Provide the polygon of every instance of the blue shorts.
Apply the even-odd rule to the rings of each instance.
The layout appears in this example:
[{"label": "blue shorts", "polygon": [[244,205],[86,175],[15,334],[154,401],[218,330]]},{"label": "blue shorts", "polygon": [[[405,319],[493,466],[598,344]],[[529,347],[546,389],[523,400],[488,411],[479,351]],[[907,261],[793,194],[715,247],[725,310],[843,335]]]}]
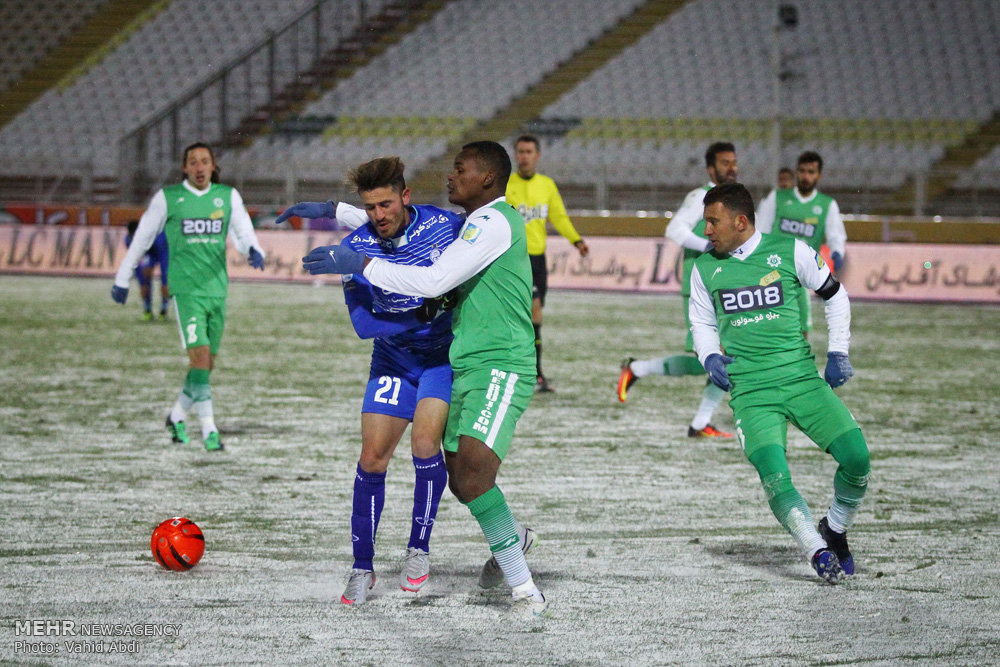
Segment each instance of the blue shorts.
[{"label": "blue shorts", "polygon": [[385,345],[380,345],[377,340],[373,352],[369,379],[362,408],[363,413],[382,414],[412,420],[417,403],[424,398],[433,397],[450,404],[452,382],[452,371],[447,359],[447,349],[441,354],[425,358]]},{"label": "blue shorts", "polygon": [[[158,264],[160,267],[160,272],[161,284],[165,286],[168,285],[168,264],[169,262],[167,253],[160,254],[152,251],[144,255],[141,260],[135,271],[135,276],[140,285],[148,287],[152,282],[152,271]],[[147,280],[147,269],[149,272]]]}]

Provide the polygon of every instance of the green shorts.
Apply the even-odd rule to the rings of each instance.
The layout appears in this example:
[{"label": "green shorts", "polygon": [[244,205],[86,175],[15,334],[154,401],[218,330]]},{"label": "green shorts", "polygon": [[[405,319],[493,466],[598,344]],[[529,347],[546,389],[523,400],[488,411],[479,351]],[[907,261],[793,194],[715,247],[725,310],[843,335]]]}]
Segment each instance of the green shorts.
[{"label": "green shorts", "polygon": [[533,372],[521,374],[495,369],[479,369],[454,374],[450,408],[443,446],[445,451],[457,452],[460,436],[469,436],[486,444],[502,461],[509,450],[516,424],[530,402],[534,392],[535,376]]},{"label": "green shorts", "polygon": [[818,374],[815,379],[801,380],[784,387],[749,392],[732,398],[729,403],[733,409],[737,436],[748,459],[761,447],[778,444],[785,450],[787,446],[787,423],[791,422],[825,452],[836,438],[851,430],[859,428],[849,409]]},{"label": "green shorts", "polygon": [[226,308],[226,297],[209,297],[184,295],[173,296],[182,344],[185,349],[209,345],[211,354],[218,354],[225,326]]}]

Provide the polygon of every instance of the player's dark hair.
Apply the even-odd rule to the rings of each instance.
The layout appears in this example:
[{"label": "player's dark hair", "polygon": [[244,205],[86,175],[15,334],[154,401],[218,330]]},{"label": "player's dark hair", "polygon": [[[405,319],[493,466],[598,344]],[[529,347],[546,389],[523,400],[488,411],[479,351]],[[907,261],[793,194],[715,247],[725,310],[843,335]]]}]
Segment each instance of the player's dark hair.
[{"label": "player's dark hair", "polygon": [[349,182],[354,185],[358,193],[366,192],[383,187],[390,187],[394,192],[399,193],[406,189],[404,174],[405,165],[397,155],[377,158],[365,163],[350,171],[348,177]]},{"label": "player's dark hair", "polygon": [[721,203],[726,209],[739,215],[745,215],[751,224],[755,223],[754,204],[752,196],[747,188],[739,183],[728,183],[713,187],[706,193],[703,202],[705,207],[715,203]]},{"label": "player's dark hair", "polygon": [[200,148],[206,149],[209,153],[212,159],[213,165],[213,171],[210,179],[212,183],[219,183],[219,177],[220,169],[213,150],[209,144],[200,141],[191,144],[184,149],[182,159],[182,169],[186,164],[190,151]]},{"label": "player's dark hair", "polygon": [[731,152],[735,153],[735,145],[729,142],[715,142],[709,146],[705,154],[706,167],[715,167],[716,155],[722,152]]},{"label": "player's dark hair", "polygon": [[778,175],[786,174],[794,176],[794,172],[791,168],[787,167],[783,167],[778,170]]},{"label": "player's dark hair", "polygon": [[797,158],[797,165],[800,165],[810,163],[817,163],[819,172],[821,173],[823,169],[823,159],[816,151],[805,151]]},{"label": "player's dark hair", "polygon": [[540,151],[540,141],[536,135],[529,133],[524,133],[517,137],[514,143],[515,150],[518,144],[524,142],[530,142],[535,144],[536,149]]},{"label": "player's dark hair", "polygon": [[463,146],[461,150],[473,152],[479,164],[487,170],[493,170],[497,178],[497,184],[501,190],[505,190],[512,170],[511,160],[507,152],[502,145],[496,142],[484,140],[468,143]]},{"label": "player's dark hair", "polygon": [[136,219],[132,219],[127,222],[127,228],[129,236],[134,236],[134,235],[140,221]]}]

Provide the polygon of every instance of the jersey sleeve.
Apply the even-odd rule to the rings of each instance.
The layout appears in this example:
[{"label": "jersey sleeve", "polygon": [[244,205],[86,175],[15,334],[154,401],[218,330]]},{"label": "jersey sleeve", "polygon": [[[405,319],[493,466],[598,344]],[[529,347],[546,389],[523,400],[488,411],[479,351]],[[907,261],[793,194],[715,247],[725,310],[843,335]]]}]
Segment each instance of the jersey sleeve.
[{"label": "jersey sleeve", "polygon": [[830,269],[819,253],[811,248],[803,241],[795,238],[794,258],[797,275],[801,284],[808,289],[815,291],[820,289],[831,275]]},{"label": "jersey sleeve", "polygon": [[552,185],[552,193],[548,207],[548,218],[551,223],[557,232],[567,239],[570,243],[574,244],[580,241],[581,237],[573,225],[568,215],[562,198],[554,182]]},{"label": "jersey sleeve", "polygon": [[721,343],[718,331],[718,324],[711,296],[704,284],[696,264],[692,270],[690,282],[691,290],[689,302],[689,317],[695,350],[699,360],[703,365],[707,357],[714,353],[721,353]]},{"label": "jersey sleeve", "polygon": [[132,241],[116,273],[114,284],[119,287],[128,289],[131,276],[142,258],[154,242],[159,233],[163,230],[167,216],[167,205],[164,193],[161,189],[152,198],[148,207],[141,217]]},{"label": "jersey sleeve", "polygon": [[688,193],[678,211],[674,214],[665,230],[665,236],[682,247],[702,252],[706,251],[711,245],[706,239],[700,237],[692,231],[702,218],[704,213],[703,198],[704,191],[699,188]]},{"label": "jersey sleeve", "polygon": [[466,220],[456,240],[444,250],[436,262],[429,266],[409,266],[397,264],[376,258],[370,260],[363,273],[364,277],[377,287],[401,294],[431,298],[442,295],[463,283],[487,267],[511,247],[511,233],[509,225],[501,213],[492,209],[488,209]]},{"label": "jersey sleeve", "polygon": [[366,224],[369,220],[368,216],[364,209],[342,202],[338,202],[335,211],[335,216],[338,222],[350,230],[354,230]]},{"label": "jersey sleeve", "polygon": [[[851,315],[848,295],[845,287],[841,284],[839,288],[830,298],[825,300],[825,317],[828,329],[828,351],[848,353],[849,348]],[[795,263],[797,275],[801,284],[808,289],[818,290],[826,284],[827,280],[833,279],[829,268],[820,255],[801,240],[795,239]]]},{"label": "jersey sleeve", "polygon": [[229,230],[229,235],[232,239],[237,250],[246,257],[251,247],[256,249],[263,258],[265,254],[256,236],[250,216],[246,209],[240,194],[236,189],[231,188],[231,212]]},{"label": "jersey sleeve", "polygon": [[763,234],[771,233],[776,213],[776,189],[772,189],[766,197],[761,201],[755,214],[755,228]]},{"label": "jersey sleeve", "polygon": [[847,236],[843,218],[836,200],[832,200],[828,210],[825,226],[825,240],[831,252],[837,252],[843,257],[846,252],[846,244]]},{"label": "jersey sleeve", "polygon": [[414,310],[395,313],[374,313],[373,308],[374,299],[369,285],[354,278],[345,277],[343,284],[345,300],[353,326],[359,338],[365,339],[392,336],[420,326]]}]

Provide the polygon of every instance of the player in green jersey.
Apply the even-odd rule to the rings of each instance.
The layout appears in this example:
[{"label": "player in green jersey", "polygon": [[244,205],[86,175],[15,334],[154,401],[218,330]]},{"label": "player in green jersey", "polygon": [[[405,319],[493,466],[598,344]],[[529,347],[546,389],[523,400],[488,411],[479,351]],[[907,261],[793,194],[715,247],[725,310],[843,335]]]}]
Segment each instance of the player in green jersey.
[{"label": "player in green jersey", "polygon": [[[714,384],[730,391],[737,436],[748,459],[757,470],[771,509],[824,580],[835,584],[854,571],[854,561],[845,538],[865,495],[870,466],[867,444],[854,418],[832,390],[854,375],[848,356],[850,333],[850,305],[846,291],[831,273],[819,254],[799,240],[775,235],[763,235],[755,228],[752,196],[743,185],[736,183],[716,186],[705,195],[705,231],[714,248],[696,259],[691,279],[690,317],[696,352]],[[786,457],[787,424],[791,422],[840,464],[834,477],[834,498],[825,517],[814,528],[809,507],[792,484]],[[825,381],[818,374],[810,347],[800,332],[799,297],[805,288],[813,290],[824,300],[829,339]]]},{"label": "player in green jersey", "polygon": [[[823,158],[815,151],[806,151],[799,156],[795,176],[795,187],[784,188],[780,186],[761,201],[756,214],[759,231],[764,234],[772,233],[800,239],[813,249],[819,251],[824,243],[829,247],[834,273],[838,274],[845,260],[847,235],[841,213],[835,199],[819,191],[817,187],[822,177]],[[802,332],[808,332],[813,326],[810,301],[807,293],[803,291],[801,305]]]},{"label": "player in green jersey", "polygon": [[[690,288],[690,274],[696,258],[712,246],[704,235],[703,202],[704,194],[717,184],[736,182],[738,173],[738,165],[734,144],[727,142],[713,142],[704,154],[709,183],[689,192],[666,228],[665,236],[681,246],[683,254],[683,267],[681,279],[682,308],[687,325],[686,352],[694,352],[689,323],[687,319]],[[705,371],[690,353],[649,359],[626,358],[622,363],[617,389],[619,401],[626,402],[628,389],[640,378],[649,375],[667,375],[675,377],[687,375],[702,375]],[[719,437],[730,438],[734,434],[718,430],[710,421],[726,393],[708,381],[703,390],[699,406],[688,427],[688,437]]]},{"label": "player in green jersey", "polygon": [[532,275],[528,254],[524,219],[504,199],[512,164],[504,147],[489,140],[466,144],[456,157],[446,183],[450,202],[465,209],[468,216],[456,239],[431,266],[408,266],[368,257],[343,245],[315,248],[304,259],[304,267],[312,273],[362,274],[373,285],[392,292],[434,298],[457,288],[458,298],[453,314],[454,339],[449,354],[454,376],[444,447],[451,491],[475,516],[493,553],[480,575],[480,585],[492,584],[490,571],[497,567],[512,590],[513,603],[527,607],[535,615],[545,615],[548,603],[533,581],[523,553],[530,545],[525,530],[514,518],[496,482],[497,472],[509,449],[515,426],[534,393],[536,362],[532,321]]},{"label": "player in green jersey", "polygon": [[254,268],[264,270],[264,255],[239,192],[235,188],[217,183],[218,170],[211,147],[199,142],[187,147],[183,152],[182,167],[185,178],[182,183],[165,187],[154,195],[137,228],[132,242],[117,272],[111,294],[116,302],[124,304],[128,295],[129,278],[143,255],[161,231],[166,233],[171,261],[170,291],[177,315],[182,345],[188,352],[189,368],[183,388],[165,422],[173,441],[185,444],[189,442],[185,422],[188,411],[194,407],[199,417],[205,448],[210,451],[223,449],[214,419],[210,374],[220,347],[225,323],[228,276],[226,264],[226,239],[228,235]]}]

